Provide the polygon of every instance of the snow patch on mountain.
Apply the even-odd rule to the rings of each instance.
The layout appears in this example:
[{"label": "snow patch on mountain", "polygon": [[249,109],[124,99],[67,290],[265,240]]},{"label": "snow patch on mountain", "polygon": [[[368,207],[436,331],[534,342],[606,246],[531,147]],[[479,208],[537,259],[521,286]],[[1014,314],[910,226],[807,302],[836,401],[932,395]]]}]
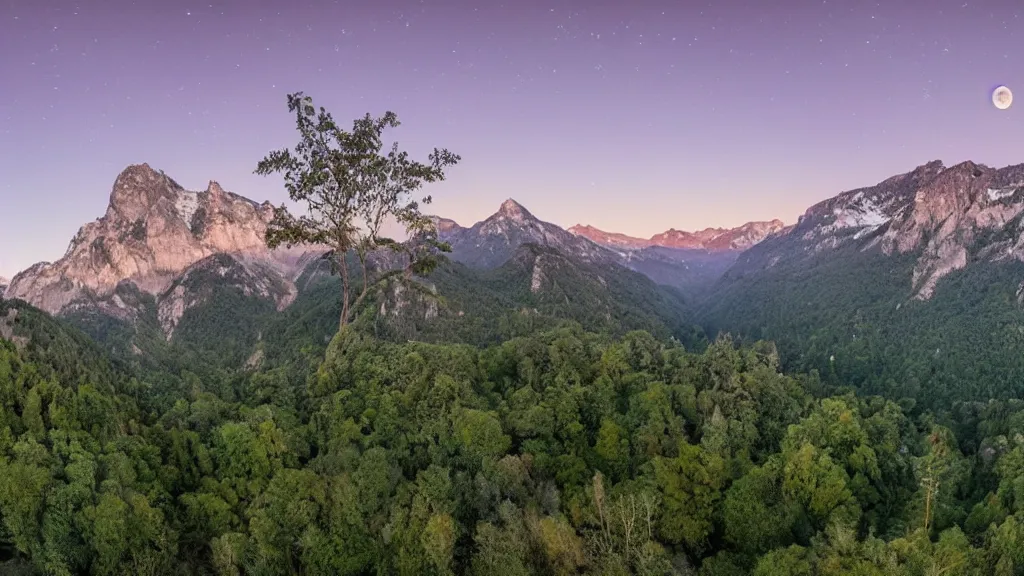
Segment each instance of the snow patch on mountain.
[{"label": "snow patch on mountain", "polygon": [[863,192],[857,192],[845,206],[836,206],[833,211],[835,218],[833,223],[822,228],[822,232],[828,234],[842,229],[872,227],[876,228],[890,221],[891,217],[886,211],[886,206],[878,204],[870,198],[865,197]]},{"label": "snow patch on mountain", "polygon": [[186,225],[191,226],[192,221],[195,214],[199,207],[199,193],[192,191],[183,190],[177,192],[175,203],[175,209]]},{"label": "snow patch on mountain", "polygon": [[987,194],[990,201],[998,201],[1007,198],[1012,197],[1016,192],[1016,188],[1007,188],[997,189],[989,188],[987,190]]}]

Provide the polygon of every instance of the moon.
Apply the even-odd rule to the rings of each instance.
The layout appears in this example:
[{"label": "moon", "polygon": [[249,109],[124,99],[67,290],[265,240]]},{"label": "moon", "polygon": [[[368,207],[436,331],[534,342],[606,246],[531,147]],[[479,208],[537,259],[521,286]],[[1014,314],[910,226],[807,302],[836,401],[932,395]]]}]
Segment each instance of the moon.
[{"label": "moon", "polygon": [[1011,90],[1005,86],[999,86],[992,92],[992,101],[997,109],[1004,110],[1010,107],[1013,100],[1013,96]]}]

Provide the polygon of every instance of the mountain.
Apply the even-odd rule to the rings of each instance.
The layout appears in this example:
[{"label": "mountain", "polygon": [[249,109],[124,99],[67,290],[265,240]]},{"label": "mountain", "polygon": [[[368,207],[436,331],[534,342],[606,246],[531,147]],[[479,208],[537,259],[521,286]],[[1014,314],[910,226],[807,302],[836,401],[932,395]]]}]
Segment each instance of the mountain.
[{"label": "mountain", "polygon": [[1024,239],[1020,217],[1024,207],[1024,164],[997,169],[967,161],[948,168],[939,161],[931,161],[910,172],[892,177],[874,186],[849,191],[810,207],[789,232],[758,245],[739,259],[734,276],[773,266],[784,260],[805,260],[829,251],[852,246],[863,252],[875,250],[886,256],[913,255],[913,272],[909,287],[915,298],[924,300],[932,296],[940,279],[974,261],[999,262],[1024,259]]},{"label": "mountain", "polygon": [[498,267],[509,259],[518,247],[524,244],[535,244],[552,247],[567,255],[592,263],[608,263],[617,261],[617,255],[585,238],[573,234],[556,225],[540,220],[513,199],[507,199],[494,215],[466,229],[450,219],[435,218],[439,239],[449,243],[453,249],[449,257],[468,266],[488,269]]},{"label": "mountain", "polygon": [[778,220],[758,222],[749,222],[737,228],[709,228],[694,232],[679,231],[674,228],[646,239],[632,237],[622,234],[605,232],[588,225],[575,225],[567,230],[573,234],[585,237],[600,245],[612,248],[641,249],[653,246],[676,249],[691,250],[705,250],[713,252],[726,251],[743,251],[760,242],[767,237],[785,228],[784,222]]},{"label": "mountain", "polygon": [[562,253],[592,264],[617,264],[642,274],[658,283],[681,289],[686,296],[698,296],[714,283],[735,260],[739,252],[734,246],[760,238],[757,234],[767,234],[781,227],[781,222],[751,223],[733,230],[706,233],[704,237],[710,248],[686,248],[662,246],[620,234],[606,233],[589,226],[575,226],[567,230],[539,219],[513,199],[504,202],[495,214],[467,229],[450,219],[435,217],[439,238],[452,246],[451,258],[470,267],[488,269],[497,267],[508,260],[519,246],[530,244],[553,247]]},{"label": "mountain", "polygon": [[[306,345],[322,346],[337,329],[339,278],[328,275],[319,251],[269,251],[262,241],[272,210],[211,183],[205,192],[191,192],[147,165],[130,166],[117,177],[105,216],[81,228],[64,257],[53,263],[40,263],[17,275],[4,293],[7,298],[23,300],[68,321],[108,347],[117,356],[143,368],[197,371],[204,367],[236,367],[272,362],[280,335],[291,341],[301,334]],[[391,285],[368,301],[361,326],[385,338],[483,343],[572,320],[592,330],[616,333],[643,328],[664,336],[690,337],[693,325],[683,321],[681,296],[620,265],[620,255],[536,218],[512,199],[490,218],[467,229],[445,219],[437,219],[440,236],[454,244],[454,260],[423,281],[428,292],[409,292],[404,284]],[[372,256],[377,268],[395,265],[384,252]],[[358,283],[361,267],[350,261],[351,278]]]},{"label": "mountain", "polygon": [[[507,260],[495,268],[470,267],[457,261],[446,262],[421,282],[424,289],[415,292],[401,285],[391,285],[376,296],[353,323],[358,329],[385,340],[488,344],[526,335],[572,321],[592,331],[621,335],[631,330],[647,330],[663,338],[675,337],[688,345],[697,345],[702,338],[686,315],[685,303],[678,293],[618,264],[586,262],[548,245],[523,244],[514,249]],[[297,281],[300,291],[294,303],[282,312],[267,317],[259,346],[269,363],[283,362],[282,355],[297,357],[302,346],[323,347],[337,329],[337,317],[340,311],[340,279],[325,272],[324,267],[312,264]],[[358,279],[359,269],[352,261],[349,273]]]},{"label": "mountain", "polygon": [[652,245],[651,239],[646,239],[638,238],[619,233],[609,233],[588,225],[577,224],[567,229],[569,233],[587,238],[596,243],[610,248],[629,249],[641,249]]},{"label": "mountain", "polygon": [[733,229],[709,228],[696,232],[684,232],[672,229],[646,239],[636,238],[617,233],[608,233],[588,225],[577,225],[567,229],[570,233],[590,240],[615,252],[623,265],[647,276],[658,283],[675,287],[690,297],[701,297],[733,265],[742,251],[784,229],[784,224],[778,220],[763,222],[751,222]]},{"label": "mountain", "polygon": [[232,289],[244,298],[270,301],[273,308],[282,309],[294,299],[297,290],[293,282],[305,262],[303,249],[269,250],[264,243],[265,229],[273,213],[269,203],[258,204],[246,198],[223,190],[219,184],[211,181],[205,191],[188,191],[163,173],[145,164],[129,166],[116,177],[105,215],[79,229],[62,258],[53,263],[41,262],[16,275],[4,291],[4,297],[21,299],[50,313],[104,324],[103,328],[82,326],[94,334],[109,329],[107,317],[131,324],[147,317],[155,317],[166,338],[170,339],[184,314],[212,298],[212,283],[196,280],[217,277],[218,290]]},{"label": "mountain", "polygon": [[948,167],[935,160],[872,186],[844,192],[809,208],[792,229],[768,238],[740,255],[700,308],[700,321],[710,332],[727,331],[751,338],[775,339],[793,369],[816,369],[829,378],[884,393],[933,402],[952,399],[1002,397],[1023,392],[1024,360],[1019,353],[1024,337],[1024,164],[997,169],[968,161]]}]

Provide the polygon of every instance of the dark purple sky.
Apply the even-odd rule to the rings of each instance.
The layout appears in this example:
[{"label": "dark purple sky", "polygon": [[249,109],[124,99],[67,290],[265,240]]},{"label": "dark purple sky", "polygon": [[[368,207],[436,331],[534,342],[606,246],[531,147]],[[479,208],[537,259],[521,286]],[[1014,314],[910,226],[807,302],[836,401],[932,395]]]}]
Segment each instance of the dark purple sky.
[{"label": "dark purple sky", "polygon": [[126,164],[147,162],[192,189],[204,189],[208,179],[256,200],[284,201],[280,180],[251,175],[256,163],[269,150],[294,144],[293,125],[285,105],[286,92],[303,90],[342,120],[393,109],[404,123],[394,136],[416,156],[441,145],[464,156],[448,182],[434,188],[434,210],[468,225],[494,211],[502,200],[513,196],[541,218],[566,226],[580,222],[644,237],[671,227],[690,229],[778,217],[790,223],[811,203],[939,158],[950,164],[969,159],[996,166],[1024,162],[1024,118],[1020,104],[1000,112],[990,102],[991,89],[1002,83],[1024,95],[1024,4],[1020,0],[744,1],[552,0],[481,1],[145,0],[0,0],[0,275],[10,275],[38,260],[58,259],[79,226],[103,214],[113,180]]}]

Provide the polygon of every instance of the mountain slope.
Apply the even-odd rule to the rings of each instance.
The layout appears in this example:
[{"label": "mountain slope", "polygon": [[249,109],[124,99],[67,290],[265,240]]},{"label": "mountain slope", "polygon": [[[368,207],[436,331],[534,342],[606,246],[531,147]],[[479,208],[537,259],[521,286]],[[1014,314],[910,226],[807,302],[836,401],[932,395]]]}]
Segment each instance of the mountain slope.
[{"label": "mountain slope", "polygon": [[1024,312],[1021,298],[1024,281],[1024,226],[1024,165],[997,169],[968,162],[947,168],[940,162],[931,162],[870,187],[852,190],[810,207],[790,231],[769,238],[742,254],[703,304],[699,320],[711,332],[726,330],[746,337],[775,339],[791,369],[815,369],[834,383],[852,384],[877,392],[912,398],[931,404],[965,398],[1005,397],[1024,392],[1024,358],[1018,353],[1024,341]]},{"label": "mountain slope", "polygon": [[549,246],[582,262],[599,265],[619,265],[642,274],[658,283],[680,289],[688,297],[699,295],[714,283],[735,260],[739,253],[733,246],[738,243],[760,238],[752,231],[777,229],[774,223],[767,223],[767,228],[752,223],[728,232],[718,231],[717,236],[708,229],[703,240],[714,248],[695,247],[685,248],[663,246],[619,234],[608,234],[591,227],[577,226],[567,230],[539,219],[511,198],[503,203],[495,214],[467,229],[449,219],[435,217],[439,238],[452,246],[451,258],[472,268],[492,269],[508,261],[519,247],[526,244]]},{"label": "mountain slope", "polygon": [[[472,268],[454,260],[444,264],[422,281],[425,292],[412,291],[402,286],[391,286],[377,295],[359,312],[353,327],[388,340],[486,344],[528,334],[566,322],[577,322],[589,330],[620,335],[635,329],[648,330],[663,338],[674,337],[693,347],[701,342],[701,336],[685,315],[684,302],[677,292],[657,284],[640,274],[614,264],[592,264],[564,254],[550,246],[523,244],[500,266],[488,269]],[[340,281],[314,262],[297,281],[300,291],[294,303],[282,312],[266,318],[259,347],[267,362],[276,364],[300,357],[303,347],[322,348],[336,331],[339,310]],[[350,274],[358,278],[358,270],[353,261]]]},{"label": "mountain slope", "polygon": [[450,258],[471,267],[488,269],[498,267],[509,259],[519,246],[529,243],[553,247],[563,253],[590,263],[609,263],[617,260],[615,254],[585,238],[579,237],[553,224],[541,221],[514,200],[510,199],[504,202],[496,213],[468,228],[463,228],[452,220],[436,218],[439,239],[449,243],[452,248]]},{"label": "mountain slope", "polygon": [[[130,382],[129,371],[88,336],[67,323],[21,301],[0,299],[0,347],[4,346],[4,341],[10,342],[19,357],[36,365],[38,372],[32,376],[50,379],[54,385],[70,388],[84,386],[105,395],[128,392],[139,383]],[[13,386],[22,384],[12,375],[8,385]]]},{"label": "mountain slope", "polygon": [[738,260],[735,275],[773,266],[784,260],[804,260],[839,247],[852,245],[863,251],[878,250],[884,255],[915,254],[911,286],[916,298],[927,299],[932,295],[936,283],[946,274],[964,267],[972,260],[998,261],[1024,258],[1024,243],[1020,219],[1024,204],[1024,164],[996,170],[970,161],[946,168],[937,160],[873,186],[849,191],[811,207],[789,232],[756,245]]}]

